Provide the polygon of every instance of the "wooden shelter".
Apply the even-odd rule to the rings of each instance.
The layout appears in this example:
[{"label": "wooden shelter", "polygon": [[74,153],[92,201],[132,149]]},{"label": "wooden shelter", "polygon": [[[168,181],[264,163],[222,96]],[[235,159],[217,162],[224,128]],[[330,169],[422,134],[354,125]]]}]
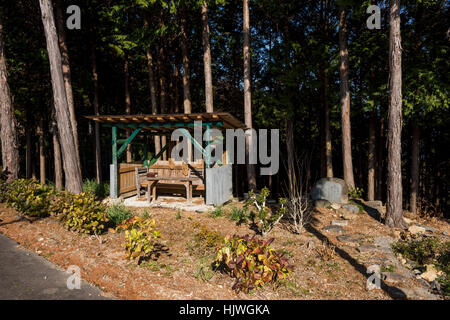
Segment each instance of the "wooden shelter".
[{"label": "wooden shelter", "polygon": [[[208,146],[212,142],[209,138],[211,129],[245,129],[245,125],[229,113],[223,112],[210,113],[135,115],[109,115],[87,116],[85,117],[112,129],[112,163],[110,167],[110,178],[111,198],[125,197],[140,193],[140,187],[142,183],[148,188],[147,194],[150,198],[151,187],[153,187],[153,201],[156,195],[156,184],[169,188],[178,185],[186,186],[186,195],[189,202],[191,193],[204,191],[206,204],[218,205],[229,200],[232,194],[232,171],[231,164],[227,161],[226,150],[222,156],[222,160],[211,166],[209,159],[210,154],[207,150]],[[147,179],[143,178],[143,163],[119,163],[119,159],[126,149],[139,134],[157,136],[169,136],[167,143],[151,160],[143,159],[147,165]],[[201,161],[175,162],[170,157],[167,161],[159,160],[165,151],[169,152],[171,133],[178,128],[182,133],[202,155],[206,161]],[[191,134],[196,126],[200,124],[202,128],[206,133],[207,140],[203,145],[202,141],[197,141]],[[128,136],[120,139],[118,129],[122,129],[123,133],[128,132]],[[148,150],[145,144],[143,149]]]}]

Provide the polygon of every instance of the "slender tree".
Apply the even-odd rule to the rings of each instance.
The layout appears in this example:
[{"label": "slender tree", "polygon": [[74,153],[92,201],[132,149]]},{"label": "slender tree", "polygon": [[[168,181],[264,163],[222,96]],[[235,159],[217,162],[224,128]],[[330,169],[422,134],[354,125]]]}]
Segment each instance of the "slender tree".
[{"label": "slender tree", "polygon": [[190,82],[189,59],[188,46],[187,33],[186,28],[187,30],[186,13],[186,7],[184,1],[182,1],[180,7],[180,22],[181,31],[180,35],[181,41],[180,40],[181,45],[182,61],[183,70],[182,74],[183,88],[183,97],[184,113],[191,113],[191,103]]},{"label": "slender tree", "polygon": [[[251,62],[250,51],[250,29],[249,6],[249,0],[243,0],[243,44],[244,66],[244,106],[245,124],[247,128],[252,128],[252,116],[251,93],[251,75],[250,66]],[[247,164],[247,174],[249,189],[256,189],[256,181],[255,166],[252,164]],[[249,160],[249,153],[252,149],[253,139],[252,135],[246,136],[246,155]]]},{"label": "slender tree", "polygon": [[349,76],[348,46],[347,42],[346,25],[346,11],[344,6],[339,6],[339,38],[340,60],[340,79],[341,111],[342,141],[343,170],[344,174],[344,179],[350,189],[355,188],[353,169],[351,143],[351,135],[350,112],[350,105]]},{"label": "slender tree", "polygon": [[[95,116],[100,114],[99,105],[99,98],[98,79],[97,62],[95,48],[95,42],[91,38],[91,63],[94,91],[93,103]],[[96,179],[98,183],[102,182],[101,154],[100,135],[100,124],[97,122],[94,123],[95,127],[94,131],[95,137],[95,153],[96,175]]]},{"label": "slender tree", "polygon": [[64,83],[61,56],[58,41],[53,13],[52,0],[39,0],[43,24],[44,26],[47,48],[50,64],[50,69],[55,107],[59,134],[62,151],[66,185],[68,191],[74,193],[78,193],[82,192],[82,180],[76,154],[76,150],[69,110]]},{"label": "slender tree", "polygon": [[9,173],[6,180],[10,181],[19,178],[19,156],[18,141],[16,127],[16,121],[14,115],[14,108],[11,100],[10,91],[8,83],[7,68],[3,40],[3,28],[2,19],[0,15],[0,131],[3,170]]},{"label": "slender tree", "polygon": [[208,18],[208,6],[206,0],[202,0],[201,12],[202,24],[202,31],[203,53],[204,72],[205,82],[205,100],[206,112],[214,112],[213,101],[212,73],[211,68],[211,55],[209,35],[210,34]]},{"label": "slender tree", "polygon": [[55,2],[56,20],[58,36],[60,51],[61,53],[62,67],[67,100],[69,107],[70,118],[72,127],[76,150],[76,154],[78,165],[81,171],[81,164],[79,152],[79,146],[77,124],[75,108],[72,85],[70,63],[67,43],[65,33],[65,23],[62,11],[62,5],[61,0],[56,0]]},{"label": "slender tree", "polygon": [[387,143],[388,147],[387,188],[386,215],[385,223],[388,227],[405,228],[406,224],[403,219],[402,214],[402,187],[401,164],[401,141],[402,119],[402,66],[401,68],[402,53],[400,23],[400,0],[390,0],[390,26],[389,49],[389,64],[390,68],[389,77],[389,94],[388,128]]}]

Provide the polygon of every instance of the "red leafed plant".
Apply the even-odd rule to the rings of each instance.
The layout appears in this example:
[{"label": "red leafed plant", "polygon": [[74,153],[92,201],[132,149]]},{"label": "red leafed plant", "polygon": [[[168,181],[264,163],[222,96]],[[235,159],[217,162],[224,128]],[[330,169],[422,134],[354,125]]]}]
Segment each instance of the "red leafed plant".
[{"label": "red leafed plant", "polygon": [[242,237],[227,235],[222,243],[218,245],[215,260],[215,266],[220,269],[228,273],[232,277],[236,278],[236,281],[232,288],[237,292],[241,291],[247,293],[253,289],[262,287],[268,283],[279,284],[280,280],[285,279],[294,268],[289,262],[287,258],[282,254],[269,246],[275,240],[272,238],[267,240],[259,239],[255,236],[251,237],[248,234]]}]

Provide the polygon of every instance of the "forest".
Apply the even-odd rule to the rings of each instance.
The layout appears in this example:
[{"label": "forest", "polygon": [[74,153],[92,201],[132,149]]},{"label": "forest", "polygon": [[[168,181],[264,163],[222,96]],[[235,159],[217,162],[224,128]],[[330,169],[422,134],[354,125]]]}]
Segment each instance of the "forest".
[{"label": "forest", "polygon": [[[449,90],[449,2],[437,0],[411,1],[357,1],[348,0],[284,1],[184,0],[88,1],[2,0],[0,6],[0,82],[2,162],[15,178],[31,178],[79,193],[83,179],[108,180],[111,160],[111,132],[82,116],[89,115],[189,113],[228,111],[251,128],[280,128],[281,167],[278,174],[271,176],[256,176],[253,166],[239,165],[234,169],[234,193],[239,196],[253,188],[269,187],[274,197],[283,196],[290,170],[286,160],[299,159],[307,186],[324,177],[340,177],[364,199],[387,201],[388,211],[399,213],[404,209],[426,215],[448,215],[450,161],[446,150],[450,143]],[[380,28],[369,28],[367,7],[374,4],[380,8]],[[71,5],[79,6],[81,18],[79,28],[68,28],[75,11],[65,11]],[[127,163],[139,159],[141,151],[128,148]]]}]

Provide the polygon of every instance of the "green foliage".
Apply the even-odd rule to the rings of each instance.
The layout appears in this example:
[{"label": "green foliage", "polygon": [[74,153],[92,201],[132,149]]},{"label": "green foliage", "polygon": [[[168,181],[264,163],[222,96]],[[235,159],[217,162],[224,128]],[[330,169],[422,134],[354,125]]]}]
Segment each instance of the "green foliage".
[{"label": "green foliage", "polygon": [[222,244],[218,247],[215,262],[216,267],[226,272],[232,277],[236,279],[236,281],[232,288],[237,292],[241,291],[247,293],[251,290],[263,287],[269,283],[279,285],[280,281],[286,279],[294,267],[288,264],[288,259],[284,257],[284,254],[278,252],[270,246],[274,239],[264,240],[247,235],[242,237],[227,235]]},{"label": "green foliage", "polygon": [[91,193],[94,194],[97,198],[102,199],[106,198],[109,194],[109,184],[105,183],[100,184],[94,179],[85,179],[83,182],[83,192],[87,193]]},{"label": "green foliage", "polygon": [[234,207],[233,206],[230,217],[231,220],[239,222],[247,220],[246,219],[246,214],[244,210],[240,208]]},{"label": "green foliage", "polygon": [[249,193],[249,198],[246,203],[244,207],[244,212],[249,212],[247,215],[250,220],[257,226],[261,234],[265,235],[265,234],[269,233],[278,221],[283,217],[287,210],[285,206],[287,201],[283,198],[278,199],[282,207],[278,211],[274,211],[269,209],[266,204],[267,198],[270,194],[269,188],[264,187],[259,194],[255,194],[252,189]]},{"label": "green foliage", "polygon": [[441,285],[443,294],[450,297],[450,241],[444,241],[434,237],[427,237],[423,238],[405,240],[401,240],[393,244],[392,249],[397,253],[410,260],[416,264],[416,268],[422,271],[426,271],[426,264],[432,264],[444,274],[437,279]]},{"label": "green foliage", "polygon": [[63,210],[57,213],[58,218],[60,219],[69,230],[77,231],[82,233],[93,234],[99,234],[103,232],[107,223],[109,220],[107,216],[105,205],[98,201],[93,194],[82,193],[73,195],[68,193],[65,193],[63,202],[59,201],[60,205],[58,209],[62,209]]},{"label": "green foliage", "polygon": [[211,215],[214,219],[215,218],[223,216],[224,212],[222,206],[217,206],[219,207],[215,207],[213,211],[212,210]]},{"label": "green foliage", "polygon": [[24,214],[33,217],[44,217],[49,216],[51,200],[55,193],[54,189],[45,185],[40,185],[37,181],[33,180],[19,179],[10,183],[2,182],[0,186],[2,195],[1,200],[7,203],[7,205]]},{"label": "green foliage", "polygon": [[107,214],[110,221],[116,226],[123,222],[125,220],[127,220],[133,216],[133,213],[129,210],[122,204],[114,204],[106,209]]},{"label": "green foliage", "polygon": [[351,198],[360,199],[363,197],[364,193],[364,189],[362,188],[355,187],[354,189],[350,189],[348,194]]},{"label": "green foliage", "polygon": [[181,219],[181,211],[179,208],[177,211],[176,218],[177,220]]},{"label": "green foliage", "polygon": [[155,249],[156,239],[160,237],[160,232],[156,230],[155,219],[146,219],[136,216],[125,221],[116,228],[116,231],[125,230],[125,242],[123,246],[126,250],[126,259],[133,260],[139,263],[141,259],[148,257],[153,251]]}]

